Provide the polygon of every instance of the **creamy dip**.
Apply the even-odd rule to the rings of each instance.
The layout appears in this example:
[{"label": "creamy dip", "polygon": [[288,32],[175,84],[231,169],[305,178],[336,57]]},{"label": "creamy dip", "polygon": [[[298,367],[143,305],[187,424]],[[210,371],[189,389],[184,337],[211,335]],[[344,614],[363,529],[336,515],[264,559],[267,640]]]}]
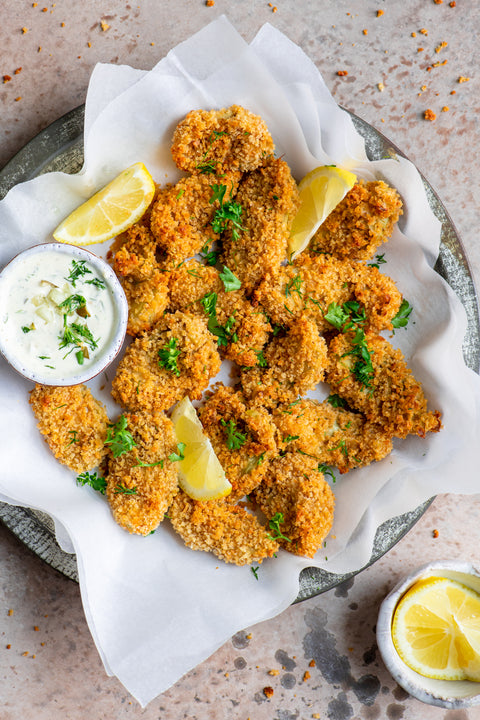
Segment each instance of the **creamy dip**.
[{"label": "creamy dip", "polygon": [[99,271],[87,261],[63,252],[49,250],[28,255],[19,262],[13,261],[9,266],[0,291],[0,331],[3,346],[8,349],[8,355],[16,359],[17,363],[32,373],[48,380],[58,378],[68,379],[86,371],[98,362],[110,345],[116,326],[116,306],[112,288]]}]

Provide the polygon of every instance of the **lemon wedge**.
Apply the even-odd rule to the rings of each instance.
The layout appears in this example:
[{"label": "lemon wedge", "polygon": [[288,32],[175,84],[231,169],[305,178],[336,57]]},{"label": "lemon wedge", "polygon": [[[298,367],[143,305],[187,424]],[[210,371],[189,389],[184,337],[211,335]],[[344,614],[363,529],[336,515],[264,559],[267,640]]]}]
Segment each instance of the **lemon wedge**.
[{"label": "lemon wedge", "polygon": [[352,188],[356,181],[356,175],[346,170],[333,166],[320,166],[309,172],[300,182],[298,186],[300,198],[300,207],[293,221],[288,244],[288,257],[292,260],[307,247],[310,240],[326,218],[335,208]]},{"label": "lemon wedge", "polygon": [[229,494],[232,488],[216,455],[210,441],[203,432],[203,428],[195,410],[189,398],[185,397],[175,408],[171,417],[178,442],[184,443],[183,459],[179,463],[179,485],[190,497],[196,500],[204,501],[221,498]]},{"label": "lemon wedge", "polygon": [[144,163],[138,162],[126,169],[104,187],[76,209],[54,230],[53,237],[59,242],[84,246],[109,240],[127,229],[140,219],[152,201],[155,191],[155,184]]},{"label": "lemon wedge", "polygon": [[480,595],[468,587],[451,579],[439,577],[432,577],[416,582],[403,596],[395,609],[392,625],[392,637],[395,648],[402,659],[409,667],[425,677],[444,680],[465,680],[480,681]]}]

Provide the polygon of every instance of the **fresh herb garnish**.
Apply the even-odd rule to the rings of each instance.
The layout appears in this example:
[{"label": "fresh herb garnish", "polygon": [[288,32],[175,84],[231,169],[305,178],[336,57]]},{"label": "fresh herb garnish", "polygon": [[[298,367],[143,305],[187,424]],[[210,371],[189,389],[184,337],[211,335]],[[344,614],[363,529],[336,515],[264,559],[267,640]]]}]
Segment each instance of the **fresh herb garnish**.
[{"label": "fresh herb garnish", "polygon": [[72,259],[72,267],[69,274],[66,278],[75,288],[76,286],[76,281],[87,274],[92,274],[90,270],[86,266],[86,261],[84,260],[77,261]]},{"label": "fresh herb garnish", "polygon": [[177,363],[178,358],[181,353],[181,350],[177,348],[177,338],[171,338],[165,346],[158,350],[158,362],[159,366],[164,368],[179,377],[180,373]]},{"label": "fresh herb garnish", "polygon": [[281,532],[280,527],[285,521],[283,513],[278,512],[269,520],[269,527],[276,535],[268,535],[269,539],[276,541],[283,540],[291,543],[291,539],[287,537]]},{"label": "fresh herb garnish", "polygon": [[84,318],[90,316],[86,308],[86,301],[85,297],[79,294],[72,294],[60,303],[58,307],[64,309],[67,314],[72,314],[75,312],[79,315]]},{"label": "fresh herb garnish", "polygon": [[288,443],[293,441],[299,439],[300,436],[296,435],[288,435],[282,440],[287,443]]},{"label": "fresh herb garnish", "polygon": [[388,263],[387,262],[387,260],[385,260],[384,254],[377,254],[376,257],[376,262],[368,263],[368,266],[373,267],[379,268],[379,265]]},{"label": "fresh herb garnish", "polygon": [[347,403],[340,395],[336,394],[330,394],[327,398],[326,400],[332,407],[337,408],[345,408],[348,406]]},{"label": "fresh herb garnish", "polygon": [[266,359],[264,356],[263,351],[256,351],[257,361],[258,366],[264,368],[268,367],[268,364]]},{"label": "fresh herb garnish", "polygon": [[331,324],[337,329],[345,333],[354,329],[352,340],[352,350],[344,354],[343,357],[350,356],[356,357],[357,359],[352,369],[353,374],[365,388],[371,388],[374,375],[374,371],[371,359],[373,352],[369,350],[367,345],[366,336],[362,327],[366,321],[365,309],[357,301],[350,301],[345,303],[341,306],[334,302],[330,304],[324,317]]},{"label": "fresh herb garnish", "polygon": [[252,565],[251,568],[250,568],[254,576],[257,581],[259,580],[258,574],[259,566],[253,567]]},{"label": "fresh herb garnish", "polygon": [[392,320],[392,326],[396,329],[407,326],[413,308],[406,299],[403,299],[399,310],[395,316]]},{"label": "fresh herb garnish", "polygon": [[171,462],[183,461],[184,457],[184,452],[186,445],[185,443],[181,442],[177,444],[177,453],[174,452],[169,455],[168,458]]},{"label": "fresh herb garnish", "polygon": [[301,288],[302,280],[301,275],[297,273],[297,274],[290,279],[286,284],[285,291],[285,296],[288,297],[292,295],[293,293],[297,293],[301,298],[302,294]]},{"label": "fresh herb garnish", "polygon": [[116,423],[108,426],[107,438],[104,444],[110,446],[112,453],[115,458],[131,450],[136,444],[131,433],[127,430],[128,422],[125,416],[122,414]]},{"label": "fresh herb garnish", "polygon": [[332,477],[331,478],[334,483],[336,482],[336,478],[334,473],[332,467],[331,467],[325,463],[320,463],[318,466],[318,471],[322,473],[325,477],[326,476]]},{"label": "fresh herb garnish", "polygon": [[223,418],[219,421],[224,428],[224,430],[226,437],[226,444],[229,450],[236,450],[241,448],[246,442],[246,434],[241,433],[237,429],[237,425],[236,420],[230,419],[227,423]]},{"label": "fresh herb garnish", "polygon": [[67,447],[73,444],[78,442],[78,439],[77,434],[78,436],[78,431],[74,430],[70,430],[69,433],[70,437],[70,441],[68,442]]},{"label": "fresh herb garnish", "polygon": [[22,326],[21,328],[22,332],[26,334],[27,333],[35,329],[35,327],[33,323],[29,326]]},{"label": "fresh herb garnish", "polygon": [[132,495],[137,494],[137,487],[130,488],[120,483],[115,486],[114,493],[117,494]]},{"label": "fresh herb garnish", "polygon": [[220,273],[219,276],[223,283],[225,291],[228,292],[234,291],[240,289],[242,283],[231,271],[228,267],[224,266],[223,268],[223,272]]},{"label": "fresh herb garnish", "polygon": [[69,351],[70,352],[75,348],[80,348],[83,357],[80,360],[80,354],[76,353],[77,360],[79,364],[83,364],[83,358],[88,357],[88,348],[93,350],[99,346],[86,324],[84,325],[74,322],[68,325],[67,320],[67,315],[64,313],[64,322],[63,333],[59,335],[60,342],[59,347],[60,349],[72,346]]},{"label": "fresh herb garnish", "polygon": [[95,286],[98,289],[105,289],[106,287],[106,283],[102,280],[98,278],[93,278],[95,279],[86,280],[85,283],[88,284]]},{"label": "fresh herb garnish", "polygon": [[217,345],[220,347],[227,347],[230,342],[238,342],[238,334],[234,331],[235,319],[233,315],[228,318],[224,326],[220,325],[215,315],[211,315],[208,322],[208,330],[217,337]]},{"label": "fresh herb garnish", "polygon": [[218,200],[219,206],[215,212],[211,225],[214,232],[218,234],[223,234],[230,223],[232,238],[235,242],[241,236],[239,231],[243,231],[244,229],[241,223],[242,207],[239,203],[235,203],[232,199],[224,201],[224,197],[227,189],[226,185],[220,184],[215,184],[211,186],[212,188],[212,195],[209,202],[212,204]]},{"label": "fresh herb garnish", "polygon": [[102,494],[105,494],[107,485],[105,478],[101,477],[96,472],[92,473],[87,471],[78,475],[76,481],[77,485],[83,486],[88,485],[94,489]]},{"label": "fresh herb garnish", "polygon": [[201,257],[205,261],[208,266],[215,266],[218,259],[219,251],[215,250],[209,250],[209,245],[207,242],[202,248],[200,252]]},{"label": "fresh herb garnish", "polygon": [[162,460],[155,462],[150,463],[146,463],[142,461],[137,458],[137,463],[131,467],[143,467],[148,468],[152,467],[159,466],[163,469],[164,461]]}]

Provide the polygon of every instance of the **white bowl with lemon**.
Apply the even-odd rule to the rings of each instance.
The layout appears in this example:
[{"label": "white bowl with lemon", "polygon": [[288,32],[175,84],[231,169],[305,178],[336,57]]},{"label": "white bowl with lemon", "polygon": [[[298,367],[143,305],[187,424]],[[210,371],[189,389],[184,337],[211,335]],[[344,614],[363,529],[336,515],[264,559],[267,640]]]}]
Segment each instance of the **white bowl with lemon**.
[{"label": "white bowl with lemon", "polygon": [[402,581],[390,592],[381,605],[377,625],[377,641],[380,652],[387,668],[396,681],[412,696],[425,703],[451,709],[462,708],[480,704],[480,572],[469,563],[453,561],[431,563],[422,567]]}]

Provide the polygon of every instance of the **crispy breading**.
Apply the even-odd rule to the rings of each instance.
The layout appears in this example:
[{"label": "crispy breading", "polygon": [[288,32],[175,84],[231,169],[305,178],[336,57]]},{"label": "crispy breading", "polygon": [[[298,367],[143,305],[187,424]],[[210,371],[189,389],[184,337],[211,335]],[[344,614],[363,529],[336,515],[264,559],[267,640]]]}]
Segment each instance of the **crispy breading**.
[{"label": "crispy breading", "polygon": [[[220,384],[199,410],[199,416],[206,434],[210,439],[216,454],[232,486],[232,492],[224,499],[229,503],[235,503],[244,496],[249,494],[260,482],[266,470],[269,460],[276,455],[275,427],[269,414],[264,408],[249,408],[240,392],[231,387],[226,387]],[[233,438],[229,439],[233,433],[236,437],[236,443]]]},{"label": "crispy breading", "polygon": [[[163,316],[150,332],[139,335],[128,347],[118,367],[117,372],[112,384],[112,395],[121,406],[130,410],[145,409],[166,410],[187,394],[192,399],[200,398],[209,381],[220,370],[220,359],[214,339],[201,318],[179,312]],[[163,367],[160,363],[159,351],[167,351],[169,345],[176,358],[176,370]]]},{"label": "crispy breading", "polygon": [[402,353],[381,336],[373,334],[366,334],[366,342],[373,369],[373,376],[367,388],[354,374],[355,365],[358,360],[358,355],[354,354],[354,336],[351,332],[337,335],[329,344],[329,363],[326,378],[334,393],[338,393],[353,408],[361,412],[371,421],[379,424],[394,437],[404,438],[409,434],[416,434],[422,437],[429,431],[437,432],[441,427],[439,411],[427,411],[427,402],[420,384],[414,377],[407,365]]},{"label": "crispy breading", "polygon": [[243,229],[236,238],[228,228],[224,237],[221,261],[240,278],[244,291],[249,294],[267,272],[276,268],[286,258],[287,244],[290,227],[299,204],[298,190],[289,168],[284,160],[271,158],[263,167],[245,175],[239,185],[234,201],[242,206],[241,220]]},{"label": "crispy breading", "polygon": [[135,336],[144,331],[150,330],[163,315],[169,303],[169,288],[168,273],[155,269],[148,280],[138,281],[123,276],[119,278],[127,299],[129,309],[127,327],[127,334]]},{"label": "crispy breading", "polygon": [[108,461],[108,467],[106,495],[116,522],[129,532],[146,536],[158,527],[178,490],[177,479],[178,473],[176,464],[168,458],[176,449],[176,440],[171,420],[162,412],[137,411],[133,413],[124,413],[127,423],[127,428],[132,434],[135,445],[133,449],[116,457],[110,454]]},{"label": "crispy breading", "polygon": [[315,459],[296,453],[289,453],[272,461],[260,486],[253,492],[255,500],[266,517],[272,519],[278,512],[284,518],[279,527],[280,533],[288,540],[280,538],[279,542],[284,549],[294,554],[313,558],[316,552],[322,545],[332,526],[334,507],[334,494],[319,469]]},{"label": "crispy breading", "polygon": [[131,227],[121,235],[117,237],[111,247],[108,255],[115,272],[119,278],[127,278],[136,282],[141,282],[149,279],[158,267],[158,261],[156,255],[157,244],[150,231],[148,223],[143,219]]},{"label": "crispy breading", "polygon": [[[268,339],[271,327],[261,308],[252,307],[241,289],[226,292],[218,271],[213,267],[205,266],[193,259],[184,263],[170,274],[170,300],[169,309],[173,310],[177,309],[209,319],[209,328],[217,336],[217,343],[222,356],[231,360],[241,366],[254,366],[258,364],[259,356]],[[205,298],[213,293],[215,297],[211,299],[214,304],[214,317],[209,316],[208,307],[205,303]],[[221,331],[228,326],[229,331]]]},{"label": "crispy breading", "polygon": [[331,302],[342,306],[345,302],[354,300],[359,302],[364,306],[366,313],[366,326],[379,331],[392,328],[391,322],[400,308],[402,297],[393,280],[379,272],[378,268],[361,263],[338,259],[326,254],[312,255],[302,254],[292,263],[278,268],[267,274],[254,292],[253,303],[263,307],[272,323],[288,327],[297,322],[299,317],[308,317],[316,323],[320,332],[331,331],[331,325],[324,317]]},{"label": "crispy breading", "polygon": [[166,262],[176,264],[198,253],[204,245],[209,245],[220,237],[212,228],[211,222],[220,206],[220,199],[214,199],[214,186],[220,184],[226,186],[225,199],[235,196],[241,176],[241,172],[228,170],[219,177],[209,174],[196,174],[182,179],[174,186],[169,186],[160,190],[151,210],[150,217],[150,230],[156,242],[157,252],[164,253]]},{"label": "crispy breading", "polygon": [[310,250],[314,252],[327,252],[341,258],[364,260],[372,258],[377,248],[389,239],[393,231],[393,227],[402,213],[402,202],[398,192],[382,181],[366,182],[360,179],[322,224],[310,242]]},{"label": "crispy breading", "polygon": [[190,549],[213,552],[220,560],[238,565],[245,565],[254,562],[261,563],[264,558],[272,556],[278,549],[278,543],[270,538],[268,532],[255,517],[241,506],[228,504],[223,500],[214,500],[206,502],[194,501],[181,490],[173,500],[168,512],[173,527]]},{"label": "crispy breading", "polygon": [[311,399],[305,398],[289,404],[280,406],[273,411],[272,418],[279,432],[278,444],[284,452],[301,453],[314,457],[320,464],[337,467],[341,474],[354,468],[367,465],[374,461],[379,461],[392,451],[392,436],[379,425],[369,421],[360,413],[356,413],[340,407],[334,407],[327,401],[320,403]]},{"label": "crispy breading", "polygon": [[241,370],[240,379],[243,391],[249,402],[266,407],[273,407],[280,403],[288,403],[311,390],[323,379],[327,361],[327,346],[325,340],[319,335],[316,325],[310,320],[301,316],[295,325],[290,328],[284,337],[274,337],[266,347],[263,354],[266,367],[245,368]]},{"label": "crispy breading", "polygon": [[54,455],[58,461],[78,473],[82,473],[98,466],[102,461],[107,452],[105,445],[109,421],[104,405],[94,397],[89,389],[84,385],[60,387],[56,386],[46,386],[37,384],[30,394],[29,402],[38,421],[38,427]]},{"label": "crispy breading", "polygon": [[210,171],[220,173],[228,169],[236,168],[242,171],[250,171],[255,169],[274,153],[274,144],[264,120],[241,106],[233,105],[219,110],[193,110],[177,126],[174,133],[171,150],[174,161],[179,168],[192,173]]}]

